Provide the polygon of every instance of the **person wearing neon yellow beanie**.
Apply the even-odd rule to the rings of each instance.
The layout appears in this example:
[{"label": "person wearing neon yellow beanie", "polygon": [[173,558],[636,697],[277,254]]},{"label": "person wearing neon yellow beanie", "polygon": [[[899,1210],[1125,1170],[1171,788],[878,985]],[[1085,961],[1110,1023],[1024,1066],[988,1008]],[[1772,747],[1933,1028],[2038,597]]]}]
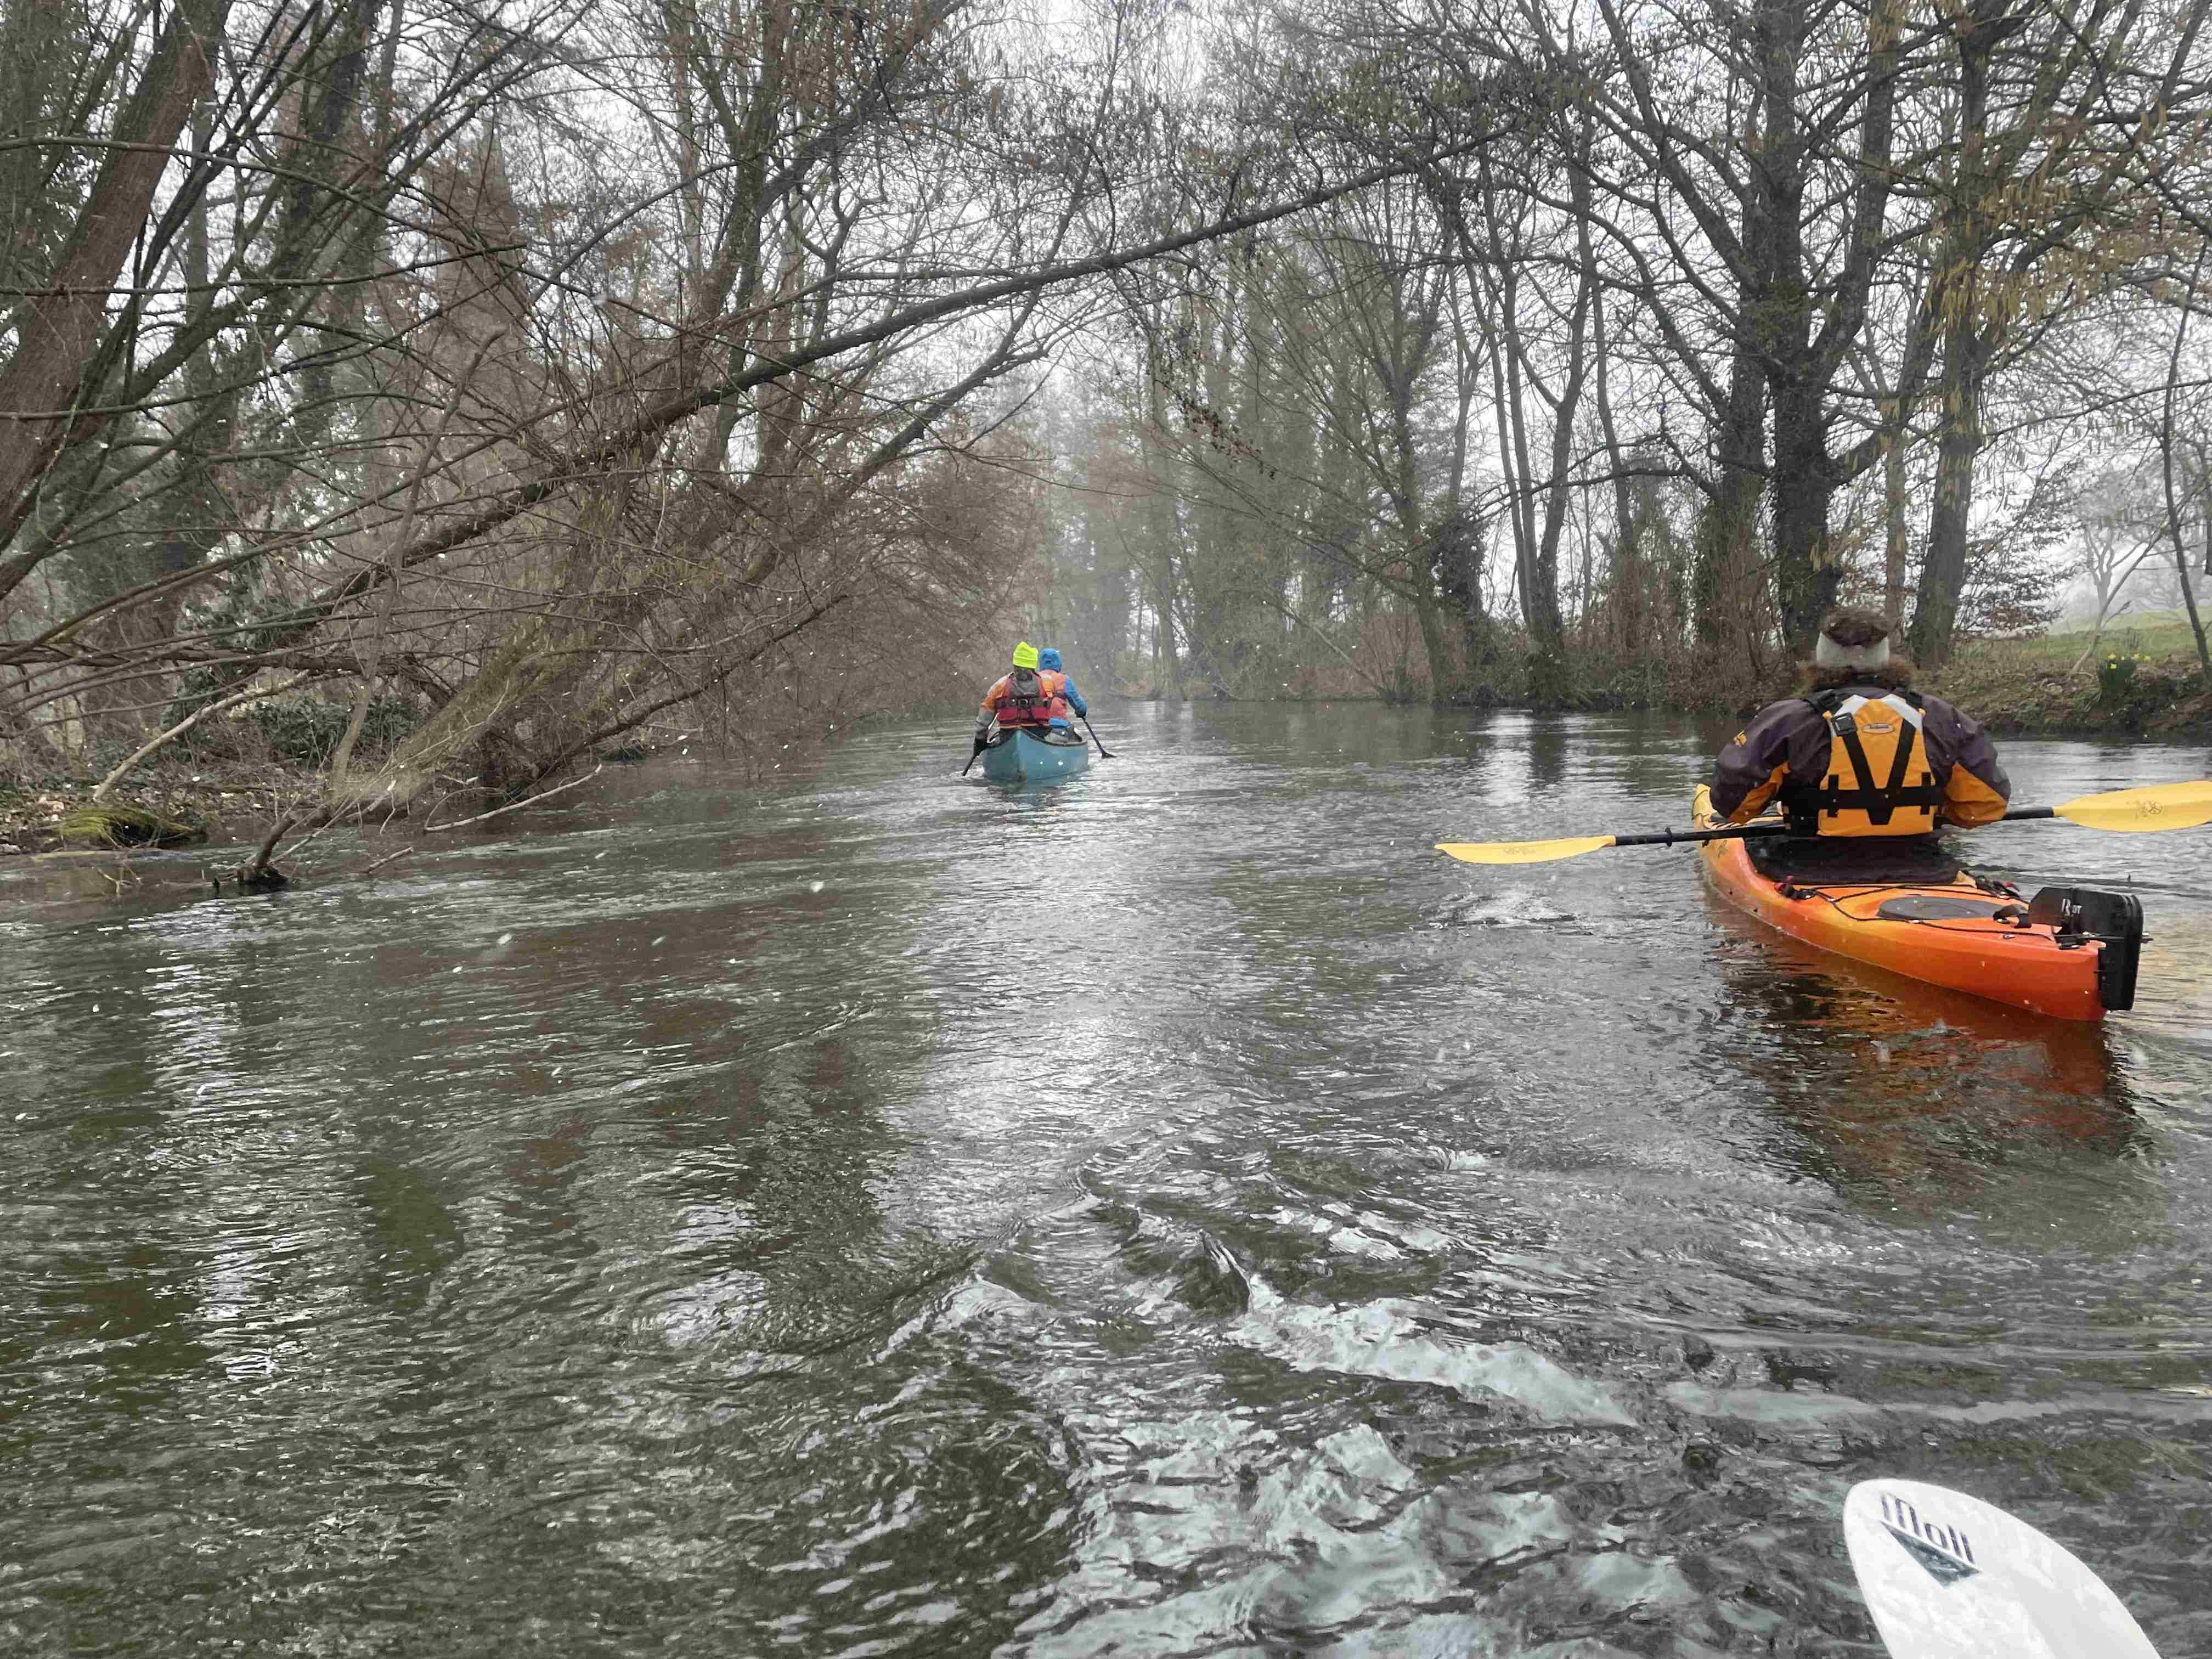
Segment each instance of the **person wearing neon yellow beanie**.
[{"label": "person wearing neon yellow beanie", "polygon": [[1068,711],[1063,673],[1040,668],[1040,653],[1026,640],[1013,647],[1012,672],[991,685],[981,704],[975,740],[978,751],[985,744],[994,720],[1002,730],[1026,726],[1042,732],[1055,720],[1065,726]]}]

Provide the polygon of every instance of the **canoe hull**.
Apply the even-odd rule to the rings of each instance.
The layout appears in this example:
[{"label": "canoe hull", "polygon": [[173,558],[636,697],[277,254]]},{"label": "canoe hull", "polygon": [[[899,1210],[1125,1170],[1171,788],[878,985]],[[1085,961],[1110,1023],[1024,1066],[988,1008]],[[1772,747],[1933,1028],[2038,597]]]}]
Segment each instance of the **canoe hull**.
[{"label": "canoe hull", "polygon": [[985,779],[995,782],[1028,782],[1051,781],[1073,776],[1087,769],[1091,757],[1088,744],[1079,741],[1072,744],[1051,742],[1036,737],[1023,728],[1001,732],[998,741],[984,750],[980,761]]},{"label": "canoe hull", "polygon": [[[1826,878],[1813,896],[1793,896],[1754,866],[1742,839],[1702,842],[1699,854],[1705,875],[1726,900],[1777,930],[1819,948],[1908,977],[2060,1018],[2087,1021],[2101,1018],[2106,1008],[2099,985],[2101,945],[2094,941],[2062,944],[2055,927],[1980,915],[1948,915],[1936,921],[1891,920],[1875,913],[1916,898],[1977,902],[1990,897],[1963,874],[1952,884],[1911,886],[1882,884],[1856,885]],[[1705,787],[1693,796],[1692,814],[1698,828],[1717,827]]]}]

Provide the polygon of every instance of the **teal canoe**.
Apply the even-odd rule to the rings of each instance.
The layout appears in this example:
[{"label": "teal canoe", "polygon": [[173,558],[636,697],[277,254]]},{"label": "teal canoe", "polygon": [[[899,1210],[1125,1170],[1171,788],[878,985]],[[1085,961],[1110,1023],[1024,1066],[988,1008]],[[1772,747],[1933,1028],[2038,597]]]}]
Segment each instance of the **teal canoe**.
[{"label": "teal canoe", "polygon": [[1001,730],[981,757],[984,777],[994,782],[1050,781],[1084,773],[1091,760],[1089,745],[1082,738],[1071,734],[1041,737],[1024,728]]}]

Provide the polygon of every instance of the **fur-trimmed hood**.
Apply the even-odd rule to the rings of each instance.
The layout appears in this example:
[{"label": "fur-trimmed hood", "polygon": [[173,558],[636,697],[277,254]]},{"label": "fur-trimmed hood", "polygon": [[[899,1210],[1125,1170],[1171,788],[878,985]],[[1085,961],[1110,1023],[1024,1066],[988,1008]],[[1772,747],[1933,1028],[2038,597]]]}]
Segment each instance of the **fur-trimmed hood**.
[{"label": "fur-trimmed hood", "polygon": [[1892,691],[1910,689],[1915,671],[1912,662],[1903,655],[1893,654],[1878,668],[1856,667],[1822,668],[1809,661],[1799,663],[1801,695],[1856,685],[1869,685]]}]

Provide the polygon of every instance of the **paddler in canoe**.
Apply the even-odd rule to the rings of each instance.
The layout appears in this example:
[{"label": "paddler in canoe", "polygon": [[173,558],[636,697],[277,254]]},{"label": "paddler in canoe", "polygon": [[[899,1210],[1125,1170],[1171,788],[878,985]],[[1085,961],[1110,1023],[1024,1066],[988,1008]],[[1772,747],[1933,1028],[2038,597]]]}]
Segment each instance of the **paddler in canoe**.
[{"label": "paddler in canoe", "polygon": [[975,737],[979,747],[986,740],[994,720],[1002,731],[1026,727],[1041,735],[1054,725],[1067,730],[1069,712],[1065,673],[1043,666],[1040,650],[1026,641],[1016,644],[1012,655],[1012,670],[988,688],[980,706]]},{"label": "paddler in canoe", "polygon": [[[1087,704],[1079,693],[1072,673],[1064,668],[1060,654],[1055,647],[1041,647],[1037,652],[1039,673],[1052,672],[1060,675],[1062,694],[1068,707],[1076,717],[1087,719]],[[1064,715],[1053,723],[1072,732],[1073,726]]]},{"label": "paddler in canoe", "polygon": [[1825,870],[1944,862],[1935,839],[1941,824],[1972,830],[2000,820],[2006,811],[2011,787],[1990,739],[1977,721],[1942,698],[1911,690],[1912,664],[1891,650],[1889,622],[1873,610],[1849,608],[1833,611],[1822,622],[1801,694],[1765,707],[1718,756],[1711,791],[1711,811],[1727,823],[1745,823],[1778,803],[1794,831],[1826,844],[1808,847],[1795,839],[1767,842],[1759,849],[1781,862]]},{"label": "paddler in canoe", "polygon": [[1013,648],[1011,671],[989,687],[980,706],[969,763],[986,755],[985,775],[995,781],[1030,781],[1063,777],[1082,770],[1088,763],[1089,749],[1070,724],[1066,674],[1042,665],[1039,650],[1025,640]]},{"label": "paddler in canoe", "polygon": [[1845,611],[1824,621],[1805,694],[1765,708],[1717,758],[1716,782],[1695,789],[1691,831],[1595,835],[1521,842],[1438,842],[1437,849],[1468,865],[1546,864],[1612,848],[1697,843],[1705,872],[1727,900],[1773,927],[1814,945],[1912,978],[2063,1018],[2090,1020],[2132,1006],[2142,935],[2142,908],[2133,894],[2047,886],[2027,900],[2008,883],[1966,875],[1937,842],[1937,826],[2058,819],[2120,833],[2173,830],[2212,823],[2212,780],[2119,790],[2046,806],[2007,809],[2010,786],[1981,726],[1942,699],[1910,690],[1910,666],[1888,651],[1888,623],[1875,613]]}]

